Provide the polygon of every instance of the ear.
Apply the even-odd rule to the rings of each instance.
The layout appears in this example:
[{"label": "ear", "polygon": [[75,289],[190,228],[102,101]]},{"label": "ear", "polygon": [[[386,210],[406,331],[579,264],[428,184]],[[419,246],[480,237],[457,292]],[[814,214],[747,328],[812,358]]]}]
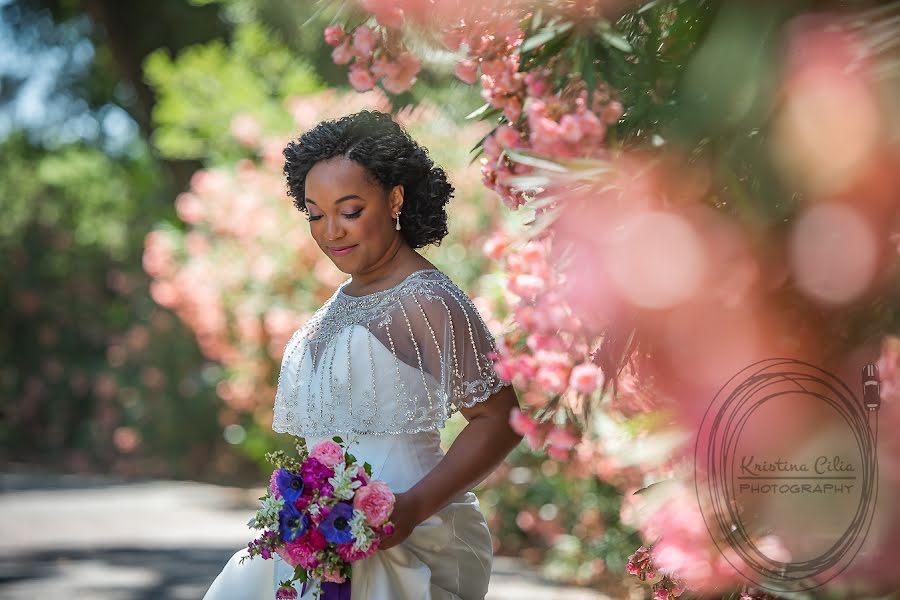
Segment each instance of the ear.
[{"label": "ear", "polygon": [[404,200],[404,189],[402,185],[395,185],[389,193],[389,203],[391,214],[394,215],[401,211]]}]

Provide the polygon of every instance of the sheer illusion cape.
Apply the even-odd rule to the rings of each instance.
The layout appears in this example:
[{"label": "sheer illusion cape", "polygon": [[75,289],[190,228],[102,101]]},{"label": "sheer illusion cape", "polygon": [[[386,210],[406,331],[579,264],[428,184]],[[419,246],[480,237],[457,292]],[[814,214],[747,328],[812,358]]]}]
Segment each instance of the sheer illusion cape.
[{"label": "sheer illusion cape", "polygon": [[395,287],[362,296],[347,295],[344,290],[350,280],[344,283],[289,340],[285,347],[275,398],[273,430],[303,437],[351,433],[374,435],[412,433],[441,428],[449,417],[460,409],[485,400],[508,383],[498,377],[489,354],[496,351],[495,341],[473,303],[444,273],[434,268],[416,271]]}]

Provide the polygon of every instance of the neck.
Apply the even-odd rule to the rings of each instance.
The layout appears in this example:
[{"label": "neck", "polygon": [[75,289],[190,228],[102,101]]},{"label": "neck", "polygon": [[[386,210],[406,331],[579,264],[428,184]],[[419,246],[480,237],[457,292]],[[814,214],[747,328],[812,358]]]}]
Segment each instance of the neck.
[{"label": "neck", "polygon": [[362,271],[350,274],[356,289],[366,289],[373,287],[388,286],[392,284],[398,273],[404,273],[408,269],[424,259],[417,253],[398,235],[381,259],[375,264]]}]

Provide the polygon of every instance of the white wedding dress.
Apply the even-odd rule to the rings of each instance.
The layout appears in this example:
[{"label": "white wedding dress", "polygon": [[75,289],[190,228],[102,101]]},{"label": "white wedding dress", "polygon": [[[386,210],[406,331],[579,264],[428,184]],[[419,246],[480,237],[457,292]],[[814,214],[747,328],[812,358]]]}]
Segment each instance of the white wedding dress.
[{"label": "white wedding dress", "polygon": [[[286,345],[276,394],[273,430],[304,437],[308,448],[337,434],[351,443],[349,450],[359,461],[371,464],[373,478],[385,481],[396,493],[408,490],[437,465],[443,457],[439,431],[447,417],[460,408],[485,400],[507,383],[499,380],[486,353],[497,350],[493,339],[470,299],[439,270],[425,269],[413,273],[399,285],[360,297],[345,294],[346,281]],[[387,550],[378,549],[368,558],[352,563],[351,600],[457,600],[483,599],[488,589],[492,563],[492,539],[476,496],[467,490],[417,526],[405,541]],[[248,554],[246,548],[236,551],[209,588],[203,600],[272,600],[280,581],[290,579],[293,569],[277,555],[272,559],[240,559]],[[298,596],[304,600],[314,597],[315,585],[307,586],[306,595],[299,596],[301,586],[297,583]],[[248,542],[254,532],[248,528]]]}]

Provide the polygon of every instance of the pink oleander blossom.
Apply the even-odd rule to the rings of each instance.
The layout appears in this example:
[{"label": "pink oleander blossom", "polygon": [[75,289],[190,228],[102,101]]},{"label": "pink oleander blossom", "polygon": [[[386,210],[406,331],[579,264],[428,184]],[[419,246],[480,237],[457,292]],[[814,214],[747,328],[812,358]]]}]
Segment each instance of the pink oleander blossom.
[{"label": "pink oleander blossom", "polygon": [[582,363],[574,367],[571,372],[569,384],[574,390],[589,394],[603,385],[603,376],[602,372],[597,366],[592,363]]},{"label": "pink oleander blossom", "polygon": [[331,55],[334,63],[340,65],[348,64],[354,57],[354,53],[349,38],[344,40],[341,44],[335,47]]},{"label": "pink oleander blossom", "polygon": [[512,408],[510,412],[509,423],[512,429],[518,434],[523,436],[535,433],[538,428],[538,424],[533,421],[531,417],[522,412],[519,408]]},{"label": "pink oleander blossom", "polygon": [[367,59],[371,57],[378,42],[374,32],[368,27],[364,25],[354,29],[352,44],[358,55],[361,58]]},{"label": "pink oleander blossom", "polygon": [[456,63],[455,69],[455,73],[458,78],[465,83],[470,85],[477,81],[478,75],[478,67],[475,61],[469,59],[465,59]]},{"label": "pink oleander blossom", "polygon": [[402,27],[404,20],[404,13],[402,9],[396,6],[395,0],[361,0],[361,4],[364,10],[374,15],[379,24],[383,26],[398,29]]},{"label": "pink oleander blossom", "polygon": [[327,44],[331,46],[336,46],[343,42],[346,36],[346,34],[341,25],[337,24],[325,28],[324,33],[324,37]]},{"label": "pink oleander blossom", "polygon": [[373,89],[375,85],[375,79],[367,68],[354,64],[349,70],[348,79],[351,85],[356,91],[361,92],[367,91]]}]

